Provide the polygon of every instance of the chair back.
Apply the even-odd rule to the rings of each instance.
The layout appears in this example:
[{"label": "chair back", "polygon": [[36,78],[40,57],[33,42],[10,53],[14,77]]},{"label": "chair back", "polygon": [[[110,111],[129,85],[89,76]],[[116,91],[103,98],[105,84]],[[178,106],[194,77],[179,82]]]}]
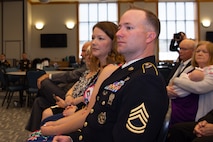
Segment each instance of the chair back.
[{"label": "chair back", "polygon": [[159,134],[158,137],[157,142],[166,142],[166,138],[168,133],[170,120],[171,114],[171,109],[169,109],[165,117],[164,122],[161,129]]},{"label": "chair back", "polygon": [[19,69],[15,67],[8,67],[10,68],[6,68],[5,71],[8,72],[12,72],[19,71]]},{"label": "chair back", "polygon": [[48,71],[55,71],[57,69],[53,66],[45,66],[44,65],[43,70]]},{"label": "chair back", "polygon": [[40,58],[37,58],[33,59],[31,68],[34,69],[36,69],[37,64],[41,64],[41,62],[42,62]]},{"label": "chair back", "polygon": [[6,89],[6,81],[5,72],[6,74],[5,68],[0,68],[0,77],[1,87],[2,89]]},{"label": "chair back", "polygon": [[72,55],[70,56],[69,57],[69,67],[79,68],[78,67],[78,63],[76,61],[76,57]]},{"label": "chair back", "polygon": [[[12,85],[16,84],[20,84],[21,82],[20,83],[21,79],[20,81],[20,76],[12,75],[6,75],[7,85],[13,84]],[[19,69],[15,67],[10,67],[5,69],[5,73],[10,72],[15,72],[19,71]]]},{"label": "chair back", "polygon": [[24,80],[23,76],[14,75],[10,74],[7,74],[7,72],[18,71],[18,69],[16,68],[7,68],[6,71],[5,71],[1,69],[1,73],[3,73],[3,76],[5,80],[5,89],[6,91],[5,96],[2,102],[2,106],[3,106],[5,101],[7,102],[7,108],[8,108],[12,99],[14,92],[18,92],[20,93],[19,96],[20,105],[22,106],[23,102],[23,92],[25,89],[24,82],[25,84],[25,78]]},{"label": "chair back", "polygon": [[43,70],[30,70],[26,72],[27,81],[28,87],[29,88],[37,88],[37,79],[41,76],[47,73]]}]

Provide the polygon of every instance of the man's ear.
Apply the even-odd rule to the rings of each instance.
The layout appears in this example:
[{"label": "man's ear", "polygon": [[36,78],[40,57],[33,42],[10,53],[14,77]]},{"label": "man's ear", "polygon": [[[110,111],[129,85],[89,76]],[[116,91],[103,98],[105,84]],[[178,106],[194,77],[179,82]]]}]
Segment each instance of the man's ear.
[{"label": "man's ear", "polygon": [[154,41],[156,37],[156,33],[154,32],[147,32],[146,38],[146,42],[149,43],[153,41],[153,39]]}]

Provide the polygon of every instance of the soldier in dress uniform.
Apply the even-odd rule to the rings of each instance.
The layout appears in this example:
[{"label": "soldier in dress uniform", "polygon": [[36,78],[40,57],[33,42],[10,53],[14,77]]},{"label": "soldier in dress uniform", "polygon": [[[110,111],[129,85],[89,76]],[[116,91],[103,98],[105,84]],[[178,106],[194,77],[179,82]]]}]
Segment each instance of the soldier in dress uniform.
[{"label": "soldier in dress uniform", "polygon": [[6,60],[6,58],[5,54],[1,54],[0,57],[0,67],[2,68],[6,68],[10,67],[10,63]]},{"label": "soldier in dress uniform", "polygon": [[22,56],[22,58],[19,62],[19,66],[20,70],[25,71],[31,68],[31,62],[27,57],[27,53],[23,53]]},{"label": "soldier in dress uniform", "polygon": [[55,136],[53,141],[56,142],[100,142],[156,142],[165,118],[168,107],[168,98],[165,83],[162,76],[159,73],[156,67],[154,52],[157,45],[157,41],[160,31],[160,23],[158,18],[151,12],[143,9],[135,8],[131,8],[124,13],[119,23],[119,29],[116,35],[117,37],[118,49],[117,47],[118,52],[124,55],[126,63],[113,72],[101,85],[98,93],[96,97],[96,101],[86,119],[83,127],[76,132],[69,134],[71,136]]}]

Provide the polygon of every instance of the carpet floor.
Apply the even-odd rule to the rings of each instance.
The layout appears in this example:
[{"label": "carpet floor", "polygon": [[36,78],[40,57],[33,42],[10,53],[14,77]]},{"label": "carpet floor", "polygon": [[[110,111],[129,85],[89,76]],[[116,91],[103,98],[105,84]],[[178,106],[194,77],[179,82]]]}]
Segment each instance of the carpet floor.
[{"label": "carpet floor", "polygon": [[[8,109],[6,109],[6,107],[7,103],[5,103],[3,107],[1,106],[0,107],[0,142],[26,142],[27,137],[28,139],[29,132],[25,130],[25,126],[28,120],[31,110],[29,107],[21,107],[15,104],[15,101],[18,100],[18,94],[14,94],[13,98],[10,105]],[[5,94],[5,92],[0,92],[0,106],[1,104]]]}]

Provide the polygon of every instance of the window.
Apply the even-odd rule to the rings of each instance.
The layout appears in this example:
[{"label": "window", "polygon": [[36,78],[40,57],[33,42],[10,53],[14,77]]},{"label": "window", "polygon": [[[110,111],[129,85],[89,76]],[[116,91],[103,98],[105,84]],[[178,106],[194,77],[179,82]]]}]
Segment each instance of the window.
[{"label": "window", "polygon": [[196,33],[195,35],[196,28],[195,26],[197,22],[196,11],[196,3],[192,2],[159,2],[158,5],[158,16],[161,22],[161,33],[159,39],[159,60],[176,60],[178,57],[178,53],[174,51],[169,51],[169,46],[174,33],[177,33],[181,31],[185,33],[186,33],[187,38],[196,39]]},{"label": "window", "polygon": [[[92,27],[99,21],[109,21],[117,23],[118,19],[118,16],[117,3],[82,3],[80,4],[79,5],[79,51],[81,51],[82,45],[87,41],[91,40],[92,32]],[[79,52],[79,58],[81,53],[82,52]]]}]

